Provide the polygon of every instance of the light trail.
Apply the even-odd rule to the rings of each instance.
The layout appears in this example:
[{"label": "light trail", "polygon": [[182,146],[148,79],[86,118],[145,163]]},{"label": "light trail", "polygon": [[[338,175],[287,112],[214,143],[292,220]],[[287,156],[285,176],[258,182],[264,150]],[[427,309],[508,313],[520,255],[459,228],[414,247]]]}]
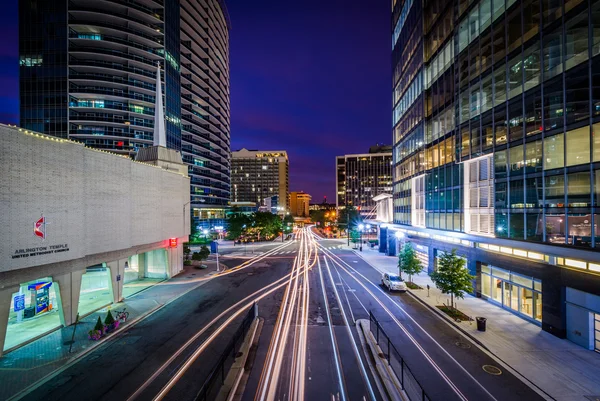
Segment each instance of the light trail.
[{"label": "light trail", "polygon": [[337,349],[337,343],[335,339],[331,322],[331,315],[327,298],[326,296],[325,287],[320,260],[318,263],[318,269],[321,285],[325,308],[326,309],[330,339],[334,350],[334,358],[338,380],[342,401],[346,401],[346,391],[344,383],[341,372],[341,362],[339,353]]},{"label": "light trail", "polygon": [[[279,284],[248,302],[240,308],[212,333],[206,341],[198,348],[194,352],[178,370],[174,376],[169,381],[153,399],[153,401],[161,401],[186,372],[189,368],[206,348],[232,321],[249,307],[287,284],[283,283]],[[256,292],[262,291],[282,280],[281,279],[258,291]],[[281,278],[283,279],[294,276],[293,272]]]},{"label": "light trail", "polygon": [[[170,365],[174,362],[177,357],[204,333],[218,321],[234,309],[238,307],[243,303],[257,296],[260,292],[270,288],[285,280],[293,274],[289,273],[281,278],[253,293],[231,306],[213,319],[192,337],[183,345],[144,382],[126,401],[133,401]],[[286,245],[278,247],[239,266],[243,266],[236,270],[237,271],[250,266],[268,256],[268,252],[274,252],[283,247],[290,245],[290,243],[286,244]],[[276,289],[281,288],[285,283],[279,285]],[[226,274],[221,274],[213,276],[214,277],[221,276]],[[229,274],[231,270],[225,273]]]},{"label": "light trail", "polygon": [[[359,352],[358,347],[354,338],[351,331],[347,316],[345,312],[344,307],[335,284],[326,256],[325,256],[324,260],[327,268],[328,275],[330,279],[338,304],[342,313],[342,315],[347,332],[350,339],[355,356],[360,367],[362,377],[369,392],[371,400],[375,401],[376,399],[373,389],[369,380],[367,372]],[[349,303],[348,305],[349,309],[350,307]]]},{"label": "light trail", "polygon": [[[372,282],[361,273],[332,252],[319,245],[322,250],[330,259],[332,263],[336,264],[359,284],[381,307],[391,318],[430,363],[434,369],[438,372],[444,381],[451,387],[458,397],[465,401],[467,400],[466,396],[459,389],[435,362],[433,359],[409,332],[405,327],[386,306],[382,303],[380,299],[374,295],[372,291],[367,288],[357,277],[348,270],[352,270],[355,274],[363,278],[366,282],[370,284],[386,297],[397,307],[435,344],[469,377],[493,400],[497,399],[484,387],[455,359],[421,326],[414,320],[410,314],[405,310],[387,294],[381,290],[378,285]],[[344,265],[348,267],[348,269],[344,267]]]},{"label": "light trail", "polygon": [[[283,300],[260,378],[255,401],[274,400],[278,389],[283,385],[279,381],[289,337],[291,337],[292,345],[292,353],[290,367],[290,378],[287,388],[289,400],[304,400],[306,368],[307,336],[309,304],[310,295],[309,274],[310,269],[316,264],[318,251],[306,229],[298,230],[297,235],[300,239],[300,247],[294,263],[297,274],[297,279],[289,282],[287,290],[288,297]],[[292,329],[293,315],[295,323]]]}]

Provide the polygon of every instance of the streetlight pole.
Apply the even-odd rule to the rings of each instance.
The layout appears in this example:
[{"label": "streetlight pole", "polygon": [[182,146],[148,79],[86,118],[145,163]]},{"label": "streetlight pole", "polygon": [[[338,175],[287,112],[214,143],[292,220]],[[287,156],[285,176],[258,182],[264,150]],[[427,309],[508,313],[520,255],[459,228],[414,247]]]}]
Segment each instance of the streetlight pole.
[{"label": "streetlight pole", "polygon": [[359,249],[362,253],[362,236],[363,230],[365,226],[363,224],[359,224],[358,228],[359,230],[360,235],[359,240],[360,242]]},{"label": "streetlight pole", "polygon": [[350,244],[350,234],[349,217],[349,213],[347,205],[345,209],[347,220],[347,245],[349,248]]}]

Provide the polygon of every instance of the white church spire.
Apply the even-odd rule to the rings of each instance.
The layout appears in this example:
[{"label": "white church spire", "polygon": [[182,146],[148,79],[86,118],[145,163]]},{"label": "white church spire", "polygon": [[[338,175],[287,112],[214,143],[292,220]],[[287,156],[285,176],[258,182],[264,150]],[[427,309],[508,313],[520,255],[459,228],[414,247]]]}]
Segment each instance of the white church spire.
[{"label": "white church spire", "polygon": [[160,64],[158,64],[157,69],[156,81],[155,104],[154,125],[153,146],[159,146],[166,147],[166,138],[164,116],[162,96],[161,76],[160,71]]}]

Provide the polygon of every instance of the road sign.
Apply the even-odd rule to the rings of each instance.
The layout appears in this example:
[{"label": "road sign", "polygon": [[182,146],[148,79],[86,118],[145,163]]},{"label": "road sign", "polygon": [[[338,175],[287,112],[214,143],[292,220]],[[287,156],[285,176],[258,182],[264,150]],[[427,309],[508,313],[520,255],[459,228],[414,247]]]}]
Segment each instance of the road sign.
[{"label": "road sign", "polygon": [[25,295],[23,294],[19,294],[14,297],[14,311],[17,312],[25,309]]}]

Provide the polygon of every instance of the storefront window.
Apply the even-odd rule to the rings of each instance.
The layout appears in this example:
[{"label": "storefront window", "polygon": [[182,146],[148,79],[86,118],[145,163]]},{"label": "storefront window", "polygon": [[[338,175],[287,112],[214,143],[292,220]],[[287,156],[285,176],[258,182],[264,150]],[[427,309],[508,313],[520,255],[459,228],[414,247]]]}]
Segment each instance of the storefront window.
[{"label": "storefront window", "polygon": [[502,285],[503,281],[499,279],[495,278],[492,279],[493,284],[492,289],[492,299],[499,303],[502,303]]},{"label": "storefront window", "polygon": [[112,303],[113,299],[112,294],[111,280],[110,271],[105,264],[88,267],[82,277],[78,311],[81,317]]},{"label": "storefront window", "polygon": [[57,299],[58,287],[49,276],[37,280],[21,284],[18,292],[12,294],[8,320],[7,330],[5,339],[4,350],[10,349],[61,326],[61,322]]},{"label": "storefront window", "polygon": [[485,274],[482,273],[481,278],[481,284],[482,294],[488,297],[491,297],[491,278],[489,275]]},{"label": "storefront window", "polygon": [[529,317],[533,317],[533,290],[525,288],[520,288],[521,292],[520,301],[521,308],[520,312]]},{"label": "storefront window", "polygon": [[534,292],[533,295],[534,302],[535,308],[535,320],[540,321],[541,323],[542,317],[542,293],[540,292]]},{"label": "storefront window", "polygon": [[[481,281],[482,295],[504,307],[524,316],[541,321],[542,311],[541,281],[533,278],[510,272],[510,271],[494,267],[490,269],[489,265],[482,264],[481,269]],[[491,275],[486,273],[491,270]]]}]

